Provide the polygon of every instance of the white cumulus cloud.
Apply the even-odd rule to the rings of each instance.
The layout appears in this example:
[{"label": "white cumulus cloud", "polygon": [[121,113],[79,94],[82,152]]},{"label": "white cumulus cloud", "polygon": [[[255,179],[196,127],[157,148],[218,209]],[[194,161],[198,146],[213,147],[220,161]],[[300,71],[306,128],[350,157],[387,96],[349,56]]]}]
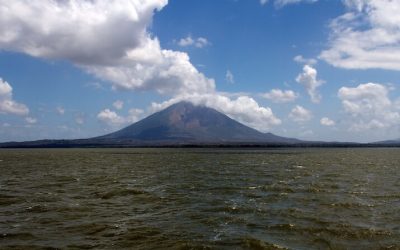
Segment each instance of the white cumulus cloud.
[{"label": "white cumulus cloud", "polygon": [[263,97],[272,101],[272,102],[279,103],[286,103],[295,101],[298,97],[298,94],[291,90],[283,90],[285,91],[278,89],[272,89],[271,91],[266,93],[262,94],[262,98]]},{"label": "white cumulus cloud", "polygon": [[311,66],[306,64],[303,68],[303,72],[298,75],[296,79],[297,82],[304,86],[307,91],[307,92],[311,98],[312,102],[317,103],[319,103],[321,99],[321,95],[318,93],[317,88],[321,86],[324,82],[324,81],[317,79],[317,70]]},{"label": "white cumulus cloud", "polygon": [[116,112],[112,111],[109,109],[103,109],[97,116],[97,118],[101,121],[111,126],[118,126],[124,123],[125,123],[125,119],[117,114]]},{"label": "white cumulus cloud", "polygon": [[124,102],[120,100],[116,100],[113,104],[113,107],[117,109],[118,110],[122,109],[124,105]]},{"label": "white cumulus cloud", "polygon": [[75,122],[79,125],[83,125],[85,123],[85,119],[83,114],[79,114],[75,116]]},{"label": "white cumulus cloud", "polygon": [[294,121],[299,123],[303,123],[308,121],[312,119],[312,112],[299,105],[296,105],[291,111],[289,115],[289,119],[290,118]]},{"label": "white cumulus cloud", "polygon": [[[274,3],[275,7],[277,8],[281,8],[287,5],[302,3],[314,3],[318,1],[319,0],[275,0]],[[260,3],[262,6],[267,4],[270,1],[268,0],[260,0]]]},{"label": "white cumulus cloud", "polygon": [[21,52],[37,57],[57,59],[66,59],[78,64],[110,64],[123,58],[130,49],[138,47],[143,43],[142,39],[146,36],[146,29],[152,17],[154,9],[160,9],[167,4],[167,0],[125,0],[119,1],[97,0],[88,1],[80,0],[65,0],[61,1],[49,0],[34,1],[26,0],[13,1],[1,0],[0,5],[0,48]]},{"label": "white cumulus cloud", "polygon": [[37,123],[37,119],[32,117],[26,117],[25,119],[27,123],[32,124],[36,124]]},{"label": "white cumulus cloud", "polygon": [[128,111],[128,115],[125,117],[126,123],[131,124],[129,123],[133,123],[139,121],[142,117],[144,113],[145,112],[141,109],[140,109],[133,108]]},{"label": "white cumulus cloud", "polygon": [[197,47],[198,48],[202,48],[207,46],[210,45],[210,42],[205,38],[204,37],[192,38],[193,37],[189,35],[185,38],[181,38],[178,42],[178,45],[182,47],[193,46]]},{"label": "white cumulus cloud", "polygon": [[275,0],[274,5],[275,3],[275,6],[279,8],[283,7],[287,5],[301,3],[314,3],[318,1],[319,0]]},{"label": "white cumulus cloud", "polygon": [[[56,1],[52,0],[32,1],[25,0],[17,1],[0,0],[0,49],[21,52],[35,57],[68,60],[99,78],[111,83],[114,88],[137,90],[153,90],[165,94],[173,94],[179,92],[202,92],[209,91],[215,88],[214,80],[206,77],[191,64],[189,57],[186,53],[162,49],[157,38],[152,36],[147,29],[151,23],[154,10],[160,10],[167,4],[167,0],[127,0],[119,1],[97,0],[88,1],[74,0]],[[206,41],[202,38],[195,41],[204,45]]]},{"label": "white cumulus cloud", "polygon": [[350,130],[357,131],[363,131],[373,129],[381,129],[395,127],[400,124],[400,114],[395,102],[392,102],[389,97],[389,89],[384,85],[377,83],[367,83],[365,84],[361,84],[356,87],[343,87],[339,89],[338,96],[341,100],[345,112],[350,115],[350,119],[351,123]]},{"label": "white cumulus cloud", "polygon": [[112,82],[115,88],[131,90],[154,90],[161,94],[174,95],[187,92],[203,93],[215,90],[215,83],[213,79],[209,79],[197,70],[191,63],[187,53],[161,49],[158,39],[147,38],[146,44],[142,47],[129,51],[126,59],[123,63],[113,66],[87,66],[86,70],[101,78]]},{"label": "white cumulus cloud", "polygon": [[293,60],[298,63],[304,64],[313,65],[317,63],[317,60],[313,58],[305,58],[301,55],[298,55],[294,57]]},{"label": "white cumulus cloud", "polygon": [[65,113],[65,109],[62,107],[57,107],[56,110],[59,115],[64,115]]},{"label": "white cumulus cloud", "polygon": [[97,116],[98,120],[112,127],[119,127],[133,123],[139,120],[144,112],[140,109],[130,109],[127,116],[125,117],[118,115],[116,112],[109,109],[105,109],[101,111],[100,111],[98,115]]},{"label": "white cumulus cloud", "polygon": [[[14,51],[40,58],[66,60],[98,78],[111,84],[114,89],[154,91],[170,98],[177,99],[189,94],[195,96],[209,96],[207,103],[214,108],[227,110],[229,115],[237,117],[244,121],[257,127],[266,128],[280,123],[279,119],[274,116],[271,109],[267,107],[261,107],[254,99],[244,96],[232,100],[217,93],[214,79],[209,78],[199,71],[191,62],[188,53],[161,48],[158,38],[148,31],[155,10],[160,10],[169,2],[165,0],[123,0],[119,1],[97,0],[46,0],[36,1],[24,0],[16,1],[0,0],[0,50]],[[205,37],[189,38],[183,42],[200,48],[211,44]],[[116,124],[122,121],[114,111],[109,110],[102,113],[100,118],[104,120],[108,119]],[[75,119],[78,124],[84,123],[84,118],[79,116]],[[217,97],[217,100],[211,101],[210,97]],[[228,106],[224,108],[224,101]]]},{"label": "white cumulus cloud", "polygon": [[320,58],[337,67],[352,69],[365,69],[376,68],[394,70],[400,70],[400,1],[396,0],[345,0],[343,1],[347,8],[347,12],[332,21],[330,25],[331,33],[329,48],[325,50],[320,54]]},{"label": "white cumulus cloud", "polygon": [[323,117],[322,119],[321,117],[320,123],[321,125],[326,126],[334,126],[335,124],[335,122],[329,118],[327,117]]},{"label": "white cumulus cloud", "polygon": [[12,93],[12,89],[11,85],[7,82],[0,78],[0,114],[7,114],[22,115],[26,115],[30,112],[27,106],[23,104],[19,103],[14,100],[13,99]]},{"label": "white cumulus cloud", "polygon": [[214,93],[210,94],[205,94],[183,95],[169,100],[162,103],[152,103],[152,111],[158,111],[180,101],[189,101],[195,104],[208,106],[217,110],[240,122],[264,132],[268,131],[274,126],[281,124],[281,120],[275,116],[270,108],[260,106],[253,98],[246,96],[240,96],[234,99],[227,96],[221,93]]}]

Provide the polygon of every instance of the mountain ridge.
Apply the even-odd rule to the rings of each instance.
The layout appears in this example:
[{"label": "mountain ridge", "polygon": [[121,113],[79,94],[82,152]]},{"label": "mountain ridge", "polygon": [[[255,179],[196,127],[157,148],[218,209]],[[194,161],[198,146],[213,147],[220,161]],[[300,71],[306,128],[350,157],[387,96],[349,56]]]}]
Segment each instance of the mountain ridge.
[{"label": "mountain ridge", "polygon": [[377,144],[382,144],[391,145],[400,144],[400,137],[399,139],[387,140],[375,142],[373,143]]},{"label": "mountain ridge", "polygon": [[165,109],[151,115],[146,118],[120,130],[109,134],[93,138],[96,139],[129,139],[149,141],[166,140],[168,141],[200,143],[210,142],[215,143],[238,142],[263,142],[286,143],[293,143],[300,142],[300,140],[278,136],[271,133],[263,133],[247,126],[212,108],[183,101],[172,105]]},{"label": "mountain ridge", "polygon": [[292,138],[278,136],[271,133],[264,133],[243,124],[214,109],[201,105],[195,105],[189,102],[180,102],[170,106],[126,127],[114,132],[105,135],[84,139],[60,140],[41,140],[21,142],[8,142],[0,143],[0,148],[50,148],[97,147],[388,147],[395,147],[400,146],[400,141],[396,140],[390,141],[370,143],[332,142],[314,141],[304,141]]},{"label": "mountain ridge", "polygon": [[303,141],[296,139],[278,136],[271,133],[264,133],[243,124],[212,108],[201,105],[195,105],[190,102],[183,101],[174,104],[139,121],[119,130],[105,135],[84,139],[62,140],[50,140],[52,139],[21,142],[10,142],[0,143],[0,147],[110,147],[152,147],[165,146],[169,147],[182,146],[220,146],[267,145],[290,145],[304,143]]}]

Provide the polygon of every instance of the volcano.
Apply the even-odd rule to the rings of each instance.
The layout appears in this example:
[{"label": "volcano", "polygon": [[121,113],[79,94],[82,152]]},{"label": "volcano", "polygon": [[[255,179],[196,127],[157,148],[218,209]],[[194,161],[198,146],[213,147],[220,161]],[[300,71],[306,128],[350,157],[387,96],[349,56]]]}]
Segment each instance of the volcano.
[{"label": "volcano", "polygon": [[155,147],[193,146],[237,146],[250,145],[259,146],[282,145],[287,146],[300,144],[305,142],[295,139],[282,137],[269,133],[263,133],[245,125],[212,108],[199,105],[195,105],[189,102],[179,102],[161,111],[155,113],[129,126],[115,132],[94,138],[70,140],[44,140],[21,142],[12,142],[0,143],[0,148],[9,147],[59,147],[63,148],[68,147]]},{"label": "volcano", "polygon": [[189,102],[179,102],[159,112],[155,113],[144,119],[127,127],[113,133],[95,138],[102,140],[127,140],[148,142],[167,143],[192,143],[190,144],[203,143],[217,144],[224,143],[296,143],[300,142],[299,140],[277,136],[271,133],[263,133],[240,123],[232,119],[226,115],[212,108],[204,106],[197,106]]}]

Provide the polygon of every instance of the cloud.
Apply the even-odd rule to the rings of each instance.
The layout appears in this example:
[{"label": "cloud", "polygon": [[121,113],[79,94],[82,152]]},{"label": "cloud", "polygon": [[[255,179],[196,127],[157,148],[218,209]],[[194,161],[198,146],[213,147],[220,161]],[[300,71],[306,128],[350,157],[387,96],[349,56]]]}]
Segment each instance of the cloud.
[{"label": "cloud", "polygon": [[367,69],[374,68],[392,70],[400,70],[400,17],[398,13],[400,12],[400,1],[384,0],[345,0],[344,3],[347,8],[347,12],[333,20],[330,24],[331,33],[330,37],[329,48],[321,52],[320,58],[336,67],[351,69]]},{"label": "cloud", "polygon": [[398,99],[396,101],[395,99],[394,106],[396,110],[400,110],[400,98],[396,98]]},{"label": "cloud", "polygon": [[295,101],[298,97],[298,94],[291,90],[287,90],[283,91],[279,89],[273,89],[269,92],[261,95],[263,97],[272,101],[272,102],[279,103],[286,103]]},{"label": "cloud", "polygon": [[[277,8],[281,8],[286,6],[287,5],[302,3],[314,3],[318,1],[319,0],[275,0],[274,3],[275,7]],[[270,1],[268,0],[260,0],[260,3],[262,6],[267,4]]]},{"label": "cloud", "polygon": [[16,1],[0,0],[0,7],[0,45],[3,49],[21,52],[36,57],[56,59],[66,59],[77,64],[110,64],[124,57],[129,50],[139,46],[143,43],[142,39],[146,34],[146,29],[151,20],[155,8],[159,10],[167,4],[167,0],[150,0],[144,1],[134,0],[118,1],[96,0],[90,1],[72,0],[56,1],[52,0],[32,1],[26,0]]},{"label": "cloud", "polygon": [[0,78],[0,114],[8,114],[19,115],[23,116],[28,114],[29,110],[27,106],[23,104],[17,102],[13,100],[12,92],[12,88],[11,85],[7,82]]},{"label": "cloud", "polygon": [[121,110],[123,108],[124,102],[120,100],[116,100],[113,104],[113,107],[117,109],[117,110]]},{"label": "cloud", "polygon": [[304,3],[314,3],[318,1],[319,0],[275,0],[274,5],[279,8],[281,8],[287,5],[293,4]]},{"label": "cloud", "polygon": [[36,124],[37,123],[37,119],[35,118],[30,117],[26,117],[25,119],[27,123],[32,124]]},{"label": "cloud", "polygon": [[289,115],[289,118],[298,123],[303,123],[312,119],[312,112],[299,105],[296,105],[291,111]]},{"label": "cloud", "polygon": [[75,122],[79,125],[83,125],[85,122],[84,115],[82,114],[78,114],[80,115],[76,115],[75,118]]},{"label": "cloud", "polygon": [[103,109],[97,116],[97,118],[101,121],[111,126],[118,126],[124,123],[125,123],[125,119],[117,114],[116,112],[112,111],[109,109]]},{"label": "cloud", "polygon": [[334,126],[335,124],[335,122],[327,117],[323,117],[322,119],[321,117],[320,123],[321,125],[326,126]]},{"label": "cloud", "polygon": [[128,111],[128,115],[125,119],[127,123],[132,123],[136,122],[141,119],[144,113],[145,112],[141,109],[140,109],[133,108]]},{"label": "cloud", "polygon": [[178,45],[182,47],[193,46],[197,47],[198,48],[202,48],[210,45],[210,43],[207,39],[203,37],[193,38],[189,35],[185,38],[181,38],[178,42]]},{"label": "cloud", "polygon": [[318,87],[322,85],[325,82],[317,79],[317,70],[311,66],[306,64],[303,68],[303,73],[300,73],[295,80],[306,88],[307,92],[311,98],[312,102],[316,103],[320,103],[321,97],[317,90]]},{"label": "cloud", "polygon": [[86,67],[86,70],[100,78],[112,82],[114,88],[130,90],[152,90],[164,95],[174,95],[187,92],[204,93],[214,91],[215,87],[215,81],[206,77],[195,68],[190,62],[190,58],[186,53],[169,50],[165,50],[161,49],[158,39],[150,39],[149,37],[145,47],[138,48],[129,52],[127,60],[122,64],[114,66],[98,66]]},{"label": "cloud", "polygon": [[303,139],[304,138],[310,137],[314,135],[314,132],[311,130],[305,130],[301,132],[300,131],[300,135]]},{"label": "cloud", "polygon": [[[190,93],[215,108],[227,111],[228,114],[256,127],[260,127],[265,130],[273,125],[280,124],[280,120],[274,116],[270,108],[259,106],[255,100],[246,96],[242,96],[234,100],[217,92],[214,79],[209,78],[199,71],[190,61],[189,55],[184,52],[162,49],[158,39],[147,30],[152,21],[154,10],[160,10],[167,4],[168,0],[127,0],[121,1],[93,0],[89,1],[69,0],[58,1],[54,0],[30,1],[26,0],[16,1],[0,0],[0,49],[24,53],[38,58],[67,60],[106,83],[110,83],[114,89],[137,91],[154,91],[171,99],[178,99]],[[192,38],[194,46],[204,46],[209,45],[208,39],[201,38]],[[81,125],[84,121],[83,117],[76,117],[76,122]],[[112,111],[103,113],[113,118]],[[214,96],[217,100],[211,101]],[[115,121],[119,119],[114,115]]]},{"label": "cloud", "polygon": [[345,112],[350,115],[351,124],[350,129],[352,131],[362,131],[374,129],[386,129],[398,126],[400,122],[400,113],[396,106],[396,102],[392,102],[389,97],[389,89],[384,85],[377,83],[367,83],[365,84],[361,84],[354,88],[348,87],[343,87],[339,89],[338,94]]},{"label": "cloud", "polygon": [[103,109],[97,116],[98,120],[112,127],[120,127],[124,125],[127,125],[134,122],[138,121],[144,112],[140,109],[130,109],[128,113],[128,116],[124,117],[120,116],[116,112],[109,109]]},{"label": "cloud", "polygon": [[59,115],[64,115],[65,113],[65,109],[62,107],[57,107],[56,110]]},{"label": "cloud", "polygon": [[189,101],[197,105],[204,105],[215,109],[240,122],[264,132],[269,131],[274,126],[281,124],[281,120],[275,116],[270,108],[260,106],[253,98],[246,96],[240,96],[235,98],[231,98],[221,93],[213,93],[211,94],[204,94],[184,95],[177,97],[171,99],[162,103],[152,103],[152,112],[160,110],[180,101]]},{"label": "cloud", "polygon": [[225,78],[228,83],[233,84],[235,82],[234,77],[234,76],[230,70],[227,70],[226,73]]},{"label": "cloud", "polygon": [[[35,57],[44,58],[67,60],[99,78],[112,84],[113,88],[133,90],[151,90],[163,94],[174,94],[182,92],[207,92],[215,88],[214,80],[206,77],[195,68],[190,62],[190,58],[186,53],[162,49],[158,39],[149,33],[147,29],[151,23],[154,10],[160,10],[167,4],[167,0],[136,0],[114,1],[101,0],[85,1],[74,0],[56,1],[51,0],[35,1],[14,1],[0,0],[0,49],[24,53]],[[196,42],[205,46],[207,40],[198,38]]]},{"label": "cloud", "polygon": [[301,55],[298,55],[294,57],[293,60],[298,63],[311,65],[315,65],[317,62],[317,60],[312,58],[305,58]]}]

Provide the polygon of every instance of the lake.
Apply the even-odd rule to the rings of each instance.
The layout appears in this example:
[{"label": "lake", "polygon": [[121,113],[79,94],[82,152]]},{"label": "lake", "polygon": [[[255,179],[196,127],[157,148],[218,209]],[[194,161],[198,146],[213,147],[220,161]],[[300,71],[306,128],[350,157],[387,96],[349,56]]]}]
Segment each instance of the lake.
[{"label": "lake", "polygon": [[400,149],[392,148],[350,149],[111,149],[50,149],[0,150],[0,249],[49,249],[58,248],[81,249],[347,249],[400,249]]}]

